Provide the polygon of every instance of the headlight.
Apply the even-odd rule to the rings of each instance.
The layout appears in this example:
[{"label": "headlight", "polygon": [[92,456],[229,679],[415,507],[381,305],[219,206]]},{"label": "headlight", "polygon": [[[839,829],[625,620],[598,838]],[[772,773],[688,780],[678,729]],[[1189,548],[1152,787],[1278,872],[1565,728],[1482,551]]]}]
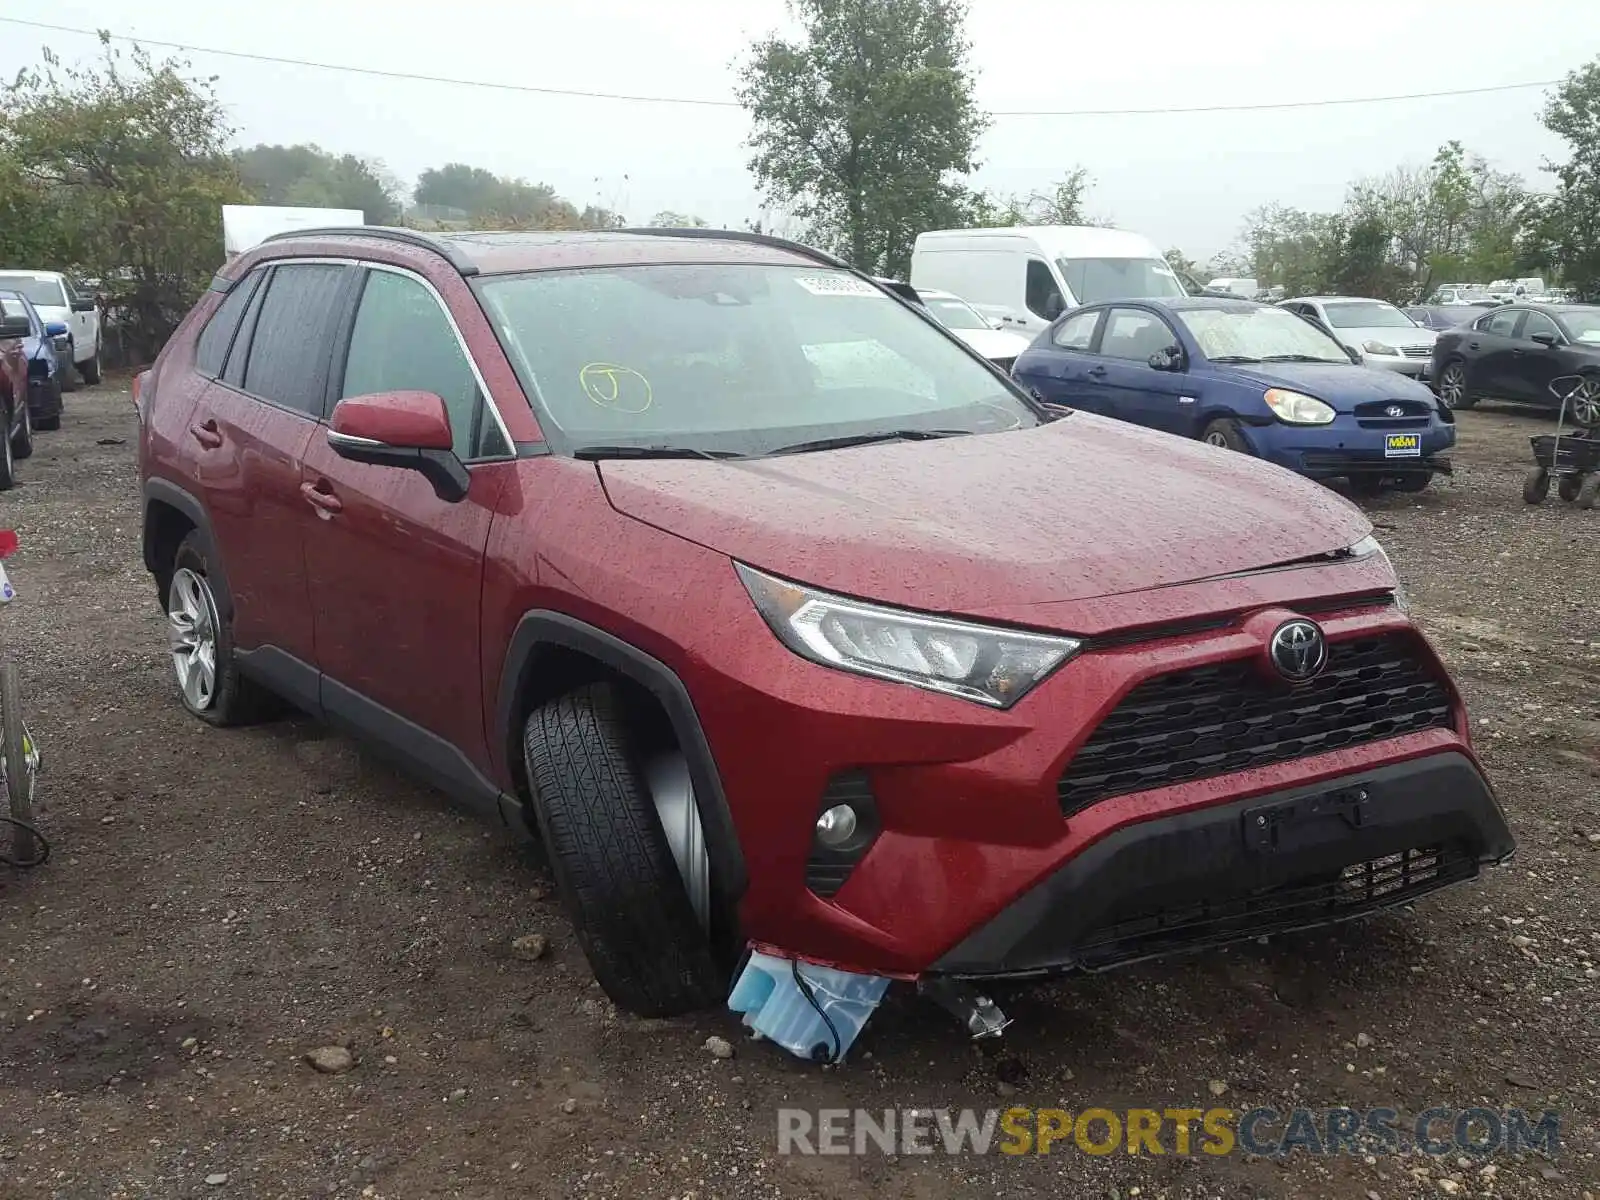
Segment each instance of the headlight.
[{"label": "headlight", "polygon": [[738,563],[734,566],[764,619],[781,642],[793,652],[818,664],[873,677],[900,682],[1002,709],[1011,707],[1082,645],[1076,639],[980,625],[869,604],[791,583]]},{"label": "headlight", "polygon": [[1375,555],[1388,567],[1395,578],[1393,594],[1396,607],[1402,612],[1407,612],[1409,608],[1409,599],[1390,558],[1376,537],[1370,535],[1349,546],[1348,553],[1353,560]]},{"label": "headlight", "polygon": [[1267,405],[1282,421],[1292,424],[1309,425],[1322,425],[1330,423],[1336,418],[1335,410],[1323,401],[1295,391],[1274,388],[1266,391],[1264,398]]},{"label": "headlight", "polygon": [[1362,349],[1367,353],[1382,356],[1399,357],[1400,351],[1394,347],[1378,341],[1365,341]]}]

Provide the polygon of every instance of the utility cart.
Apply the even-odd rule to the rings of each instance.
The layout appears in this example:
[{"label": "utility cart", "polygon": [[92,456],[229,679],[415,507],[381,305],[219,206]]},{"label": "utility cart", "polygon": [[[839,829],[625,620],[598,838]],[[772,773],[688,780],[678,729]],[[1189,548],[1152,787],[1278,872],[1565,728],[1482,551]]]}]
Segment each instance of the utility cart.
[{"label": "utility cart", "polygon": [[[1523,493],[1525,503],[1540,504],[1547,498],[1553,482],[1562,501],[1575,502],[1579,508],[1592,509],[1600,502],[1600,416],[1588,395],[1594,381],[1588,376],[1568,375],[1552,381],[1549,389],[1561,400],[1555,434],[1530,437],[1536,467],[1525,478]],[[1570,404],[1577,428],[1572,434],[1565,433]]]}]

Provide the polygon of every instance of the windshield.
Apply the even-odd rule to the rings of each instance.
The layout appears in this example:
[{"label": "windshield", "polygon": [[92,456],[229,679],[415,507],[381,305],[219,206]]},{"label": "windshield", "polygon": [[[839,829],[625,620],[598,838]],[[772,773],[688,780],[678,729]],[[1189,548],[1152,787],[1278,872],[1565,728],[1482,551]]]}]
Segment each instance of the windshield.
[{"label": "windshield", "polygon": [[0,274],[0,288],[20,293],[35,305],[66,307],[67,303],[61,283],[57,280],[48,278],[38,278],[30,275]]},{"label": "windshield", "polygon": [[1358,328],[1411,328],[1416,324],[1395,306],[1379,301],[1324,303],[1329,323],[1335,328],[1347,329]]},{"label": "windshield", "polygon": [[1589,311],[1569,310],[1560,313],[1561,320],[1574,340],[1588,344],[1600,344],[1600,309]]},{"label": "windshield", "polygon": [[924,296],[924,302],[927,308],[938,321],[946,327],[953,330],[978,330],[991,328],[990,324],[975,310],[963,301],[952,298],[931,298]]},{"label": "windshield", "polygon": [[954,341],[872,285],[846,272],[822,268],[733,264],[635,266],[487,277],[477,285],[483,304],[525,388],[573,448],[598,445],[759,455],[810,440],[909,430],[996,432],[1039,423],[1033,412],[996,374]]},{"label": "windshield", "polygon": [[1208,359],[1287,360],[1335,362],[1348,365],[1350,360],[1337,343],[1301,317],[1275,307],[1180,310],[1177,314]]},{"label": "windshield", "polygon": [[1186,294],[1169,264],[1160,259],[1114,258],[1063,258],[1056,261],[1065,281],[1079,306],[1121,299],[1178,297]]}]

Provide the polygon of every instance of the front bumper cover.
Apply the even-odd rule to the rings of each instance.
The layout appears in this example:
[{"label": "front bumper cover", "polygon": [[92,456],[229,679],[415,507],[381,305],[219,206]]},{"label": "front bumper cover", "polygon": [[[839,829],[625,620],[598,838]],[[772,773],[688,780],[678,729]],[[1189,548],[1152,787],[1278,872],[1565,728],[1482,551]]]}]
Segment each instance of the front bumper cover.
[{"label": "front bumper cover", "polygon": [[1095,843],[946,953],[929,973],[971,978],[1040,976],[1074,969],[1099,970],[1140,960],[1348,920],[1404,903],[1442,887],[1477,877],[1481,866],[1509,859],[1516,845],[1488,782],[1468,756],[1450,751],[1332,780],[1125,826]]}]

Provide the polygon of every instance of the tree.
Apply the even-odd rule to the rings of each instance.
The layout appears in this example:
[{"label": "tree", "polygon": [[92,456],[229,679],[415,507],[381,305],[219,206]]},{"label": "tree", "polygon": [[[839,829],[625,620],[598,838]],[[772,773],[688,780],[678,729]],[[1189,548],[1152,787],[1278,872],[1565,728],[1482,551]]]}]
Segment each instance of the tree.
[{"label": "tree", "polygon": [[1545,127],[1569,143],[1569,157],[1565,163],[1547,163],[1545,169],[1556,177],[1555,195],[1537,200],[1529,206],[1529,229],[1522,243],[1522,262],[1560,270],[1564,283],[1590,298],[1600,295],[1600,58],[1569,74],[1548,100],[1541,119]]},{"label": "tree", "polygon": [[1323,273],[1328,289],[1338,294],[1378,298],[1402,304],[1411,285],[1408,271],[1393,262],[1391,251],[1395,238],[1393,231],[1375,216],[1359,216],[1352,219],[1335,218],[1327,245]]},{"label": "tree", "polygon": [[648,224],[652,227],[683,228],[707,228],[707,222],[699,216],[666,210],[662,210],[653,216]]},{"label": "tree", "polygon": [[359,209],[370,224],[390,224],[399,217],[400,192],[380,162],[364,160],[353,155],[334,155],[313,144],[286,146],[261,144],[234,152],[241,182],[258,204]]},{"label": "tree", "polygon": [[923,230],[961,223],[972,201],[961,180],[973,170],[977,140],[988,120],[976,107],[963,30],[965,9],[960,0],[790,0],[791,11],[804,30],[795,42],[773,35],[757,42],[741,74],[739,98],[753,120],[751,169],[770,202],[792,207],[816,243],[840,253],[861,270],[904,277],[908,270],[913,238]]},{"label": "tree", "polygon": [[1337,254],[1342,234],[1334,217],[1328,214],[1312,213],[1275,203],[1259,208],[1247,215],[1242,236],[1248,252],[1251,274],[1262,286],[1281,285],[1289,295],[1312,294],[1324,288],[1329,261]]},{"label": "tree", "polygon": [[[190,78],[187,63],[172,59],[157,64],[137,45],[124,55],[102,34],[102,58],[96,66],[66,69],[47,49],[42,67],[23,70],[0,105],[0,207],[29,217],[19,231],[0,229],[6,259],[72,269],[99,279],[123,314],[129,353],[148,362],[186,313],[224,259],[220,206],[247,200],[226,144],[231,135],[209,79]],[[41,240],[55,248],[50,259],[36,259]],[[11,237],[24,239],[14,250]]]},{"label": "tree", "polygon": [[1093,181],[1087,169],[1080,166],[1074,168],[1048,191],[1036,191],[1024,196],[1002,197],[985,193],[974,193],[969,204],[969,221],[977,227],[1004,227],[1028,225],[1112,226],[1110,218],[1091,216],[1085,211],[1085,202]]},{"label": "tree", "polygon": [[553,187],[518,178],[498,176],[482,168],[452,162],[423,172],[412,194],[417,205],[436,210],[457,211],[471,223],[483,227],[529,229],[599,228],[570,202],[557,195]]}]

